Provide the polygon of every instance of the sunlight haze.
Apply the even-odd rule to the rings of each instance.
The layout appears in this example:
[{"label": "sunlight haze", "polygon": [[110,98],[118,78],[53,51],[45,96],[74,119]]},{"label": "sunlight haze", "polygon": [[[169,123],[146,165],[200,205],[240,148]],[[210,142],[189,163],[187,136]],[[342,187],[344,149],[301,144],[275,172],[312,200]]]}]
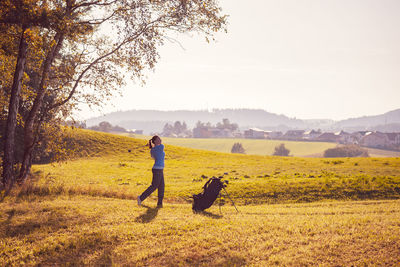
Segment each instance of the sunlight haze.
[{"label": "sunlight haze", "polygon": [[228,33],[217,33],[216,42],[209,43],[195,35],[171,35],[171,41],[160,48],[160,59],[154,71],[149,73],[144,87],[129,81],[126,87],[122,89],[123,97],[116,97],[100,111],[92,111],[85,107],[79,115],[82,119],[120,110],[145,109],[166,110],[189,109],[236,108],[260,108],[275,113],[303,119],[327,118],[336,120],[367,115],[375,115],[399,108],[400,90],[400,31],[400,2],[396,0],[374,1],[368,0],[336,1],[268,1],[264,0],[250,1],[225,0],[220,2],[224,13],[229,15]]}]

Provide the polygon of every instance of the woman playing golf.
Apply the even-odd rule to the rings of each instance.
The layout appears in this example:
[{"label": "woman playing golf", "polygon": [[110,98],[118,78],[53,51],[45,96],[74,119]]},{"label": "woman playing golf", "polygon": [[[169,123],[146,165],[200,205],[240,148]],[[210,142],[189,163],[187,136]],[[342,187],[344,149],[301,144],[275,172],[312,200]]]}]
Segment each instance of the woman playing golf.
[{"label": "woman playing golf", "polygon": [[153,176],[151,185],[137,198],[138,205],[141,206],[142,201],[143,201],[151,194],[158,188],[158,200],[157,207],[161,209],[163,204],[164,190],[165,185],[164,182],[164,174],[163,176],[164,162],[165,154],[164,150],[164,146],[160,137],[158,136],[153,136],[149,141],[149,145],[151,157],[155,160],[152,170]]}]

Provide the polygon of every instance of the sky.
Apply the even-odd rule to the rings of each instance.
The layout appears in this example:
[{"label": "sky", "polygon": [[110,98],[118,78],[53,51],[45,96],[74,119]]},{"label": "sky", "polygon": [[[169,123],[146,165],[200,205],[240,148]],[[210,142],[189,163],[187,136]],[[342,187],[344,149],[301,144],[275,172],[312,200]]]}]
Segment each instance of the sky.
[{"label": "sky", "polygon": [[116,111],[137,109],[178,110],[184,109],[197,110],[220,108],[242,108],[263,109],[270,112],[302,119],[331,119],[338,120],[368,115],[377,115],[400,107],[400,0],[246,0],[219,0],[224,13],[228,15],[228,33],[217,33],[215,42],[207,43],[204,38],[195,34],[170,35],[176,42],[168,41],[160,49],[160,59],[153,72],[148,73],[146,85],[142,86],[132,81],[127,81],[127,86],[122,89],[122,97],[116,96],[99,110],[91,110],[83,106],[77,117],[84,119]]}]

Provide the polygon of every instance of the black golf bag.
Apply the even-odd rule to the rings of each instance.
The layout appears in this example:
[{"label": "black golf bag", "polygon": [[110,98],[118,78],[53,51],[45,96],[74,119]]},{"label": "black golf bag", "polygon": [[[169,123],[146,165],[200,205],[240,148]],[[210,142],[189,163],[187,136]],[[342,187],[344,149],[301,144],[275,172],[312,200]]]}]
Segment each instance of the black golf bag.
[{"label": "black golf bag", "polygon": [[210,207],[214,202],[218,196],[221,190],[225,187],[227,182],[223,181],[221,181],[221,178],[210,178],[203,187],[203,191],[202,193],[193,195],[194,202],[193,203],[192,208],[194,212],[202,211]]}]

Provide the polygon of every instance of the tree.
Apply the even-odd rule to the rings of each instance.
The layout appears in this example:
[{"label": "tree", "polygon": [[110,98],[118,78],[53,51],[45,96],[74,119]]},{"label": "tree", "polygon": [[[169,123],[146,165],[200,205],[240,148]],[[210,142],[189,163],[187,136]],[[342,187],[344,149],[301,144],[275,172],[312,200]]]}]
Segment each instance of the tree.
[{"label": "tree", "polygon": [[17,123],[17,117],[19,105],[19,97],[21,90],[21,82],[24,72],[25,65],[26,63],[27,45],[25,33],[25,29],[22,28],[19,47],[18,48],[18,59],[16,64],[15,71],[13,77],[13,81],[11,89],[11,93],[8,110],[8,116],[4,138],[3,167],[3,182],[4,186],[10,188],[13,184],[13,180],[12,178],[13,174],[14,158],[15,136],[15,131]]},{"label": "tree", "polygon": [[328,149],[324,151],[324,157],[332,157],[330,158],[339,157],[369,157],[369,155],[368,150],[357,145],[343,145],[337,147]]},{"label": "tree", "polygon": [[[24,119],[24,154],[18,182],[23,182],[29,173],[32,154],[41,127],[46,121],[56,117],[65,117],[78,101],[84,101],[91,105],[97,105],[106,100],[124,84],[125,73],[129,73],[131,78],[144,82],[144,70],[154,68],[159,57],[158,49],[169,37],[171,33],[197,32],[205,36],[208,42],[214,33],[225,28],[226,16],[221,15],[221,11],[216,2],[212,0],[173,0],[169,1],[145,0],[50,0],[46,1],[32,0],[0,1],[0,25],[7,27],[17,27],[21,32],[19,40],[24,42],[26,32],[33,32],[36,41],[26,41],[28,48],[37,44],[41,44],[38,54],[37,66],[32,68],[32,83],[29,88],[34,94],[26,102],[26,115]],[[7,160],[3,164],[3,184],[13,184],[14,178],[8,170],[13,170],[14,161],[9,145],[4,145],[4,150]],[[13,127],[16,115],[14,111],[18,109],[18,103],[11,105],[8,114],[10,122],[5,135],[6,144],[13,144]],[[24,70],[24,64],[19,64],[13,77],[21,85],[21,74]],[[14,86],[9,102],[20,97],[18,86]],[[17,62],[23,61],[25,52],[21,47],[22,52],[16,55]],[[33,62],[33,57],[26,60]]]},{"label": "tree", "polygon": [[109,122],[105,121],[101,122],[99,124],[99,131],[105,132],[109,132],[111,131],[113,127],[112,126]]},{"label": "tree", "polygon": [[174,129],[174,133],[177,134],[181,133],[182,131],[182,123],[181,125],[180,121],[176,121],[174,124],[173,129]]},{"label": "tree", "polygon": [[245,149],[244,149],[242,144],[240,143],[234,143],[233,147],[232,145],[231,153],[236,153],[245,154]]},{"label": "tree", "polygon": [[205,127],[205,124],[203,122],[199,121],[196,123],[196,127],[194,128],[200,128],[198,129],[203,128]]},{"label": "tree", "polygon": [[238,125],[235,123],[230,123],[229,119],[225,118],[222,121],[222,123],[218,122],[216,126],[216,128],[221,129],[227,129],[231,131],[236,131],[238,129]]},{"label": "tree", "polygon": [[[7,91],[8,88],[2,84],[1,88],[9,95],[8,110],[3,107],[2,111],[7,111],[7,122],[4,134],[3,169],[3,178],[2,182],[5,187],[11,188],[14,182],[13,175],[15,136],[15,131],[17,123],[17,119],[20,103],[19,103],[25,67],[27,63],[27,59],[29,44],[35,42],[35,33],[30,28],[35,27],[50,28],[50,18],[55,18],[52,12],[46,12],[47,2],[32,0],[18,0],[12,1],[8,0],[0,1],[0,26],[2,29],[7,28],[12,30],[1,31],[2,39],[6,36],[14,42],[19,42],[18,51],[16,54],[16,65],[13,77],[13,82],[9,91]],[[13,34],[13,30],[19,33],[16,37],[12,38]],[[52,51],[55,46],[50,45]],[[8,53],[2,53],[3,55]],[[3,51],[7,49],[2,49]]]},{"label": "tree", "polygon": [[273,154],[275,156],[289,156],[290,150],[286,148],[284,144],[283,143],[275,147],[275,150]]},{"label": "tree", "polygon": [[174,121],[176,122],[172,125],[171,125],[168,123],[165,124],[163,130],[162,135],[165,136],[178,135],[187,132],[187,126],[185,122],[181,123],[180,121]]},{"label": "tree", "polygon": [[173,133],[173,129],[172,125],[171,125],[168,123],[166,123],[163,128],[163,130],[162,135],[164,136],[168,136],[172,134]]}]

